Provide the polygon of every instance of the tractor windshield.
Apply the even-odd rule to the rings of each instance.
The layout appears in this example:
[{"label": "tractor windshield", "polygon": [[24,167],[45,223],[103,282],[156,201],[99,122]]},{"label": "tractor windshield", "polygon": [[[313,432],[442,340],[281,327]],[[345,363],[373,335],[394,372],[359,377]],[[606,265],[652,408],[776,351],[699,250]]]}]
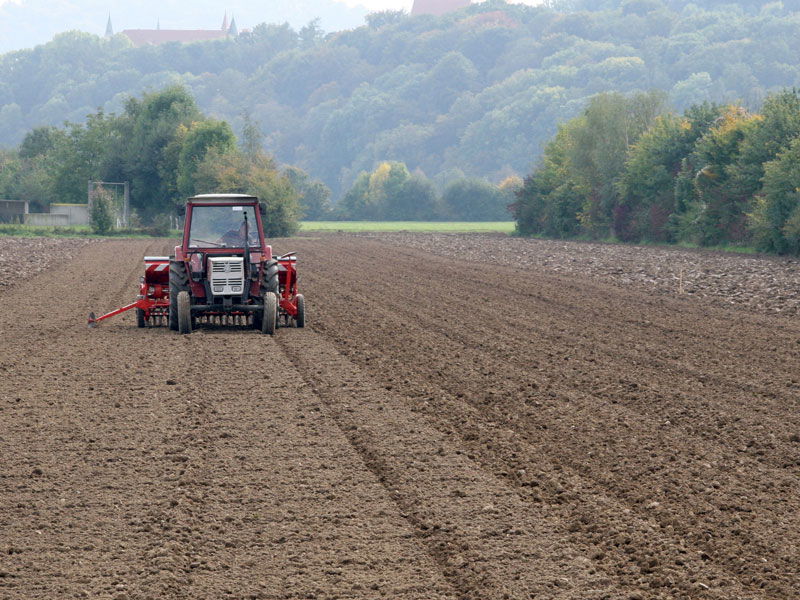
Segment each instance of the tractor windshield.
[{"label": "tractor windshield", "polygon": [[249,246],[258,246],[260,243],[254,206],[210,206],[194,205],[192,209],[189,244],[189,248],[243,248],[245,244],[245,228],[249,239]]}]

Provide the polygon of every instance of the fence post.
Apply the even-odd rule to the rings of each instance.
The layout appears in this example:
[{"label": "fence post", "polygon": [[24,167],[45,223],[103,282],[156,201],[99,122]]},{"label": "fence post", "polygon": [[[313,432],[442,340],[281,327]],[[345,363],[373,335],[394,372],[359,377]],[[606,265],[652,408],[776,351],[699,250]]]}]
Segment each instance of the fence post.
[{"label": "fence post", "polygon": [[130,227],[129,219],[130,209],[129,210],[130,196],[130,186],[128,181],[125,181],[124,184],[123,215],[124,227]]}]

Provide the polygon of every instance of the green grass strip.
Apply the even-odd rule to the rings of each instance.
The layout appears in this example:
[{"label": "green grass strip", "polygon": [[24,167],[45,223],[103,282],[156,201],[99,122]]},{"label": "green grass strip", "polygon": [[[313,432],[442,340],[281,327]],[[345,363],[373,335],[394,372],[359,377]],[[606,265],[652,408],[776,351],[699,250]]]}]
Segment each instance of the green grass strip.
[{"label": "green grass strip", "polygon": [[0,236],[35,237],[94,237],[95,235],[89,226],[40,226],[20,224],[0,224]]},{"label": "green grass strip", "polygon": [[500,222],[448,222],[382,221],[378,222],[368,221],[305,221],[300,223],[300,231],[305,232],[318,232],[322,231],[333,232],[423,232],[456,233],[512,233],[516,227],[514,221]]}]

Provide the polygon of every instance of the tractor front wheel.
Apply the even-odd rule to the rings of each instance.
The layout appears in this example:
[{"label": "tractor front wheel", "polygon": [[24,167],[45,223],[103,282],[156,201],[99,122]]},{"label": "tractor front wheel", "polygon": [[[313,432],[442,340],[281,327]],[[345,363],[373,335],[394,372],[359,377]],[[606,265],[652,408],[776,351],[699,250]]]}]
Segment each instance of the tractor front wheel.
[{"label": "tractor front wheel", "polygon": [[146,326],[145,312],[143,309],[136,307],[136,315],[137,327],[142,328]]},{"label": "tractor front wheel", "polygon": [[296,301],[297,313],[295,317],[295,324],[297,328],[303,328],[305,324],[305,308],[304,297],[301,293],[296,296]]},{"label": "tractor front wheel", "polygon": [[278,307],[277,296],[272,292],[265,292],[263,296],[263,311],[261,315],[261,331],[265,334],[272,335],[275,333],[277,322],[277,305]]},{"label": "tractor front wheel", "polygon": [[186,291],[182,291],[178,293],[177,300],[178,331],[182,334],[186,334],[191,333],[192,329],[191,308],[191,301],[189,293]]}]

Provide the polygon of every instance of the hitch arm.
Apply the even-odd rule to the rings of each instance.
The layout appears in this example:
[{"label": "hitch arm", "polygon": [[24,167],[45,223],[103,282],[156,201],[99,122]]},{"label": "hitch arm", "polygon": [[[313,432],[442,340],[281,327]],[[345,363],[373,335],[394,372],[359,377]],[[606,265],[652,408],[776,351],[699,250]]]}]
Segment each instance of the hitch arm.
[{"label": "hitch arm", "polygon": [[94,313],[90,312],[88,319],[88,326],[91,328],[96,327],[98,322],[117,315],[121,313],[138,307],[144,309],[149,308],[153,303],[147,299],[140,299],[135,302],[110,312],[99,317],[95,317]]}]

